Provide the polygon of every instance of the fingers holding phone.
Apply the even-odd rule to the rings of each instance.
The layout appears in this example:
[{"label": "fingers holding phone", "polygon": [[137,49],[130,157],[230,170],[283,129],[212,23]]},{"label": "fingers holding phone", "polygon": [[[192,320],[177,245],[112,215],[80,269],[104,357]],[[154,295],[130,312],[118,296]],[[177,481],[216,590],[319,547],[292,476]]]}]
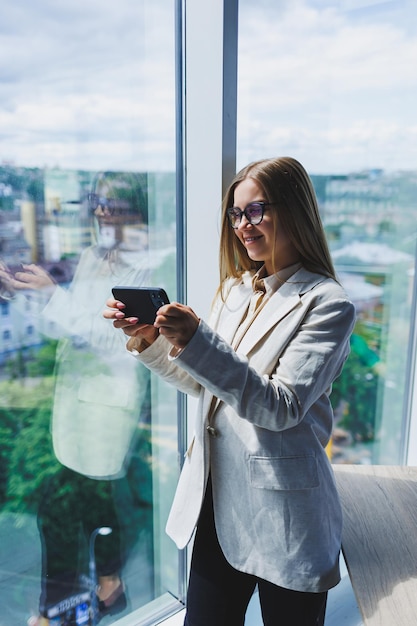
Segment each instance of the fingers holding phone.
[{"label": "fingers holding phone", "polygon": [[186,346],[196,331],[200,321],[198,317],[190,307],[179,303],[173,303],[164,306],[159,309],[156,318],[154,326],[158,329],[160,334],[166,337],[172,345],[180,349]]},{"label": "fingers holding phone", "polygon": [[132,318],[126,318],[125,309],[125,304],[119,301],[114,298],[109,298],[106,302],[106,308],[103,312],[103,317],[106,319],[113,320],[115,324],[115,322],[122,322],[122,324],[118,324],[114,327],[121,328],[125,325],[137,324],[138,320],[136,317]]},{"label": "fingers holding phone", "polygon": [[107,301],[107,308],[102,315],[107,319],[113,320],[114,327],[122,329],[124,333],[132,338],[142,339],[149,344],[153,343],[159,334],[165,336],[172,345],[178,348],[185,347],[197,329],[200,320],[191,308],[179,303],[170,303],[166,292],[160,288],[115,286],[112,290],[113,297]]},{"label": "fingers holding phone", "polygon": [[112,289],[113,297],[106,302],[108,308],[104,311],[103,316],[107,319],[112,319],[114,327],[122,329],[125,334],[129,336],[145,340],[148,344],[153,343],[159,333],[158,329],[153,325],[155,320],[158,309],[164,304],[169,302],[168,296],[164,290],[160,288],[117,286]]},{"label": "fingers holding phone", "polygon": [[125,314],[125,318],[136,318],[142,324],[154,325],[157,312],[163,305],[169,303],[169,299],[166,293],[162,288],[140,287],[135,287],[115,286],[112,290],[115,300],[124,304],[124,308],[119,309]]}]

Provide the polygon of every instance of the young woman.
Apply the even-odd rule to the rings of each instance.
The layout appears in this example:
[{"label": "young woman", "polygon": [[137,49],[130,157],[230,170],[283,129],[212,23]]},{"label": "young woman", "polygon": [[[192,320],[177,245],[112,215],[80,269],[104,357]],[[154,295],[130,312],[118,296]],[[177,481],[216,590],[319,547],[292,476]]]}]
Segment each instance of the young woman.
[{"label": "young woman", "polygon": [[186,547],[197,527],[193,550],[185,626],[243,626],[249,598],[258,584],[264,625],[316,626],[324,623],[327,591],[338,583],[342,517],[333,475],[325,450],[332,432],[333,414],[329,398],[332,382],[340,373],[349,352],[349,339],[355,320],[354,308],[336,279],[311,182],[300,162],[287,157],[253,162],[238,173],[224,197],[220,250],[220,284],[208,325],[187,306],[175,303],[160,307],[154,326],[141,324],[139,318],[124,318],[123,304],[111,298],[103,315],[130,337],[126,348],[149,368],[181,390],[200,397],[194,437],[187,454],[166,530],[180,548]]},{"label": "young woman", "polygon": [[[98,582],[95,620],[125,610],[127,606],[125,587],[121,577],[126,560],[137,542],[149,531],[151,468],[141,460],[148,448],[149,394],[149,371],[138,362],[132,369],[132,359],[124,349],[123,335],[118,336],[101,316],[103,301],[114,284],[148,284],[151,276],[149,251],[147,246],[148,214],[146,182],[141,175],[119,172],[105,172],[97,175],[92,192],[88,197],[88,208],[97,239],[95,244],[83,250],[72,281],[68,287],[56,284],[53,278],[43,267],[34,264],[26,265],[13,275],[0,266],[0,276],[22,312],[27,310],[26,297],[30,298],[32,311],[37,303],[40,329],[59,339],[56,361],[54,396],[51,425],[53,447],[57,462],[49,466],[43,481],[38,517],[42,549],[42,584],[38,615],[28,621],[31,626],[42,626],[63,607],[74,606],[88,586],[89,542],[95,529],[103,526],[112,528],[110,534],[97,537],[94,544]],[[127,241],[126,233],[134,230],[134,246]],[[123,516],[118,509],[122,498],[124,503]],[[137,478],[139,471],[143,481],[139,485]]]}]

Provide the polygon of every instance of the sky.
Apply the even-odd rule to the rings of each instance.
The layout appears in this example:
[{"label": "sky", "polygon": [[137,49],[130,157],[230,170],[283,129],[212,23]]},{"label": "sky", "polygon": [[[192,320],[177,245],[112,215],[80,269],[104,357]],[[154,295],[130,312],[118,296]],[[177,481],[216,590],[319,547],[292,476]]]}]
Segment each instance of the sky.
[{"label": "sky", "polygon": [[8,161],[18,165],[89,169],[131,169],[174,170],[175,115],[173,58],[174,54],[174,20],[173,3],[169,0],[62,0],[58,2],[51,0],[3,0],[0,32],[0,161]]},{"label": "sky", "polygon": [[[238,122],[238,165],[266,156],[289,155],[299,158],[311,173],[338,173],[372,168],[416,170],[417,166],[417,2],[410,0],[240,0]],[[0,161],[24,166],[87,169],[128,169],[173,171],[175,167],[175,129],[174,0],[60,0],[3,0],[0,30]]]},{"label": "sky", "polygon": [[251,161],[254,154],[265,152],[264,156],[287,154],[300,159],[308,169],[328,173],[366,168],[413,169],[417,168],[417,71],[417,3],[398,0],[381,2],[374,0],[287,0],[283,2],[242,0],[239,48],[239,152],[242,162]]}]

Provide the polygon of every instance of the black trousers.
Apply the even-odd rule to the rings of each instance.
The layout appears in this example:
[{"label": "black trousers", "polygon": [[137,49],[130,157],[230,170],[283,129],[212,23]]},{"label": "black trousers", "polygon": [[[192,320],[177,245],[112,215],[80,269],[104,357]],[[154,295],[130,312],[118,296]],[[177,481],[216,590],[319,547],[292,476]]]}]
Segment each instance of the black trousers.
[{"label": "black trousers", "polygon": [[193,550],[187,598],[187,610],[184,626],[244,626],[247,607],[256,586],[258,586],[263,622],[265,626],[324,626],[327,593],[306,593],[285,589],[251,575],[237,571],[226,561],[217,539],[214,522],[211,486],[209,482],[197,529]]}]

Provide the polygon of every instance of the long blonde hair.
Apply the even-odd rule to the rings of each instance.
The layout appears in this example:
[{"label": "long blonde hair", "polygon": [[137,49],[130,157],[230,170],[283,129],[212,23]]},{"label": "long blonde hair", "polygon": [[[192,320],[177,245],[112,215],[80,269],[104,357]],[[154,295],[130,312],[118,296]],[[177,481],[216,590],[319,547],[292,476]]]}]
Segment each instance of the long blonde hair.
[{"label": "long blonde hair", "polygon": [[235,188],[245,179],[250,178],[256,181],[265,194],[265,201],[274,203],[271,209],[276,232],[279,217],[279,227],[283,229],[298,252],[303,266],[309,270],[336,279],[335,273],[318,207],[317,200],[311,180],[303,166],[293,157],[280,157],[257,161],[249,164],[237,173],[230,185],[223,200],[222,209],[219,264],[220,268],[220,290],[226,279],[233,277],[238,278],[247,270],[257,271],[263,263],[251,260],[242,244],[230,226],[227,215],[227,209],[233,205]]}]

